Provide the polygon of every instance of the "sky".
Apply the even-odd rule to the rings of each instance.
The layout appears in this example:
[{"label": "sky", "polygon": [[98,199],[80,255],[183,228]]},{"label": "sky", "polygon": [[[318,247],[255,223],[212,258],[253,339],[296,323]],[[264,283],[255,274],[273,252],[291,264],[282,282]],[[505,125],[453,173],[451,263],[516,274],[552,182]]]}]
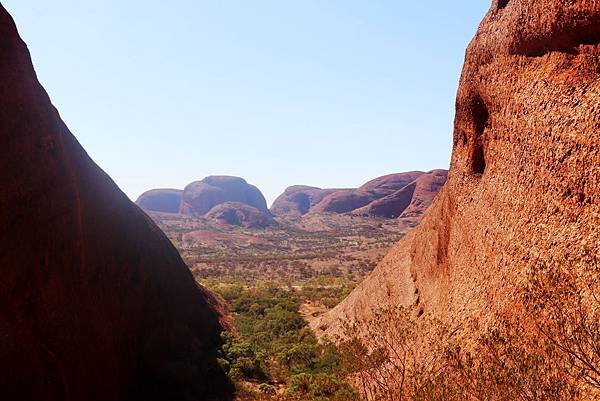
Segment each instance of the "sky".
[{"label": "sky", "polygon": [[492,1],[488,0],[431,0],[423,2],[394,0],[170,0],[57,0],[51,1],[3,0],[29,47],[37,74],[64,120],[94,161],[102,167],[132,200],[150,188],[178,188],[209,175],[236,175],[259,187],[270,203],[288,186],[298,184],[326,187],[357,187],[368,180],[388,173],[448,167],[451,149],[454,101],[466,47]]}]

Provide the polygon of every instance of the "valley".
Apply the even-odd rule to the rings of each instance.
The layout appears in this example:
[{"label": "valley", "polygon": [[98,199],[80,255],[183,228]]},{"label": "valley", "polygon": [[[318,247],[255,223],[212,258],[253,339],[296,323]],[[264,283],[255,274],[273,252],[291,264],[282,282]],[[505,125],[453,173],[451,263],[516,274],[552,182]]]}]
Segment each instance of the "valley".
[{"label": "valley", "polygon": [[244,281],[267,280],[297,281],[322,276],[340,277],[349,276],[360,279],[366,276],[383,257],[394,243],[403,236],[408,229],[416,223],[412,221],[390,221],[383,219],[343,216],[314,217],[313,221],[302,223],[278,219],[276,224],[263,229],[251,229],[234,226],[217,226],[201,218],[172,215],[150,212],[150,215],[178,249],[184,260],[197,279],[221,278],[236,278]]},{"label": "valley", "polygon": [[[7,9],[0,3],[0,132],[4,146],[0,148],[4,190],[0,192],[2,238],[0,252],[0,400],[31,401],[600,401],[600,0],[493,0],[466,51],[456,98],[450,170],[393,171],[401,156],[420,166],[438,158],[425,122],[441,118],[442,109],[433,107],[443,91],[432,81],[454,66],[438,63],[441,53],[458,53],[443,40],[464,23],[456,5],[443,2],[420,23],[411,2],[391,13],[392,3],[349,14],[350,4],[316,10],[303,3],[286,10],[239,3],[213,20],[208,3],[183,2],[176,6],[102,4],[125,17],[51,3],[64,20],[12,3],[25,27],[52,26],[40,36],[24,34],[44,68],[40,73],[71,123],[85,133],[78,139],[72,134],[38,78],[30,52]],[[71,40],[73,22],[113,31],[92,34],[112,45],[103,53],[99,42],[76,42],[69,52],[50,36],[64,26]],[[289,171],[320,173],[330,168],[334,178],[351,186],[319,188],[308,182],[281,182]],[[269,177],[260,181],[274,201],[268,203],[260,188],[249,181],[255,164],[267,169]],[[399,123],[387,115],[414,120],[404,138],[395,138]],[[119,111],[118,119],[99,106],[77,109],[96,98]],[[66,65],[93,70],[84,86]],[[247,172],[248,177],[191,174],[211,170]],[[361,183],[354,182],[358,169],[385,174]],[[411,91],[409,65],[427,73]],[[404,56],[410,50],[417,63],[384,58],[393,53]],[[160,183],[189,181],[178,188],[144,188]],[[132,181],[121,177],[145,159]],[[317,79],[320,61],[333,73]],[[90,155],[117,174],[114,181]],[[318,175],[296,175],[299,181],[320,180]],[[60,91],[77,80],[76,93]],[[251,124],[268,120],[271,131]],[[130,81],[128,62],[140,81]],[[100,157],[103,145],[114,159]],[[157,20],[142,18],[152,8]],[[228,61],[209,68],[221,55]],[[53,70],[67,72],[57,82]],[[380,49],[381,41],[400,45]],[[112,30],[120,20],[128,29]],[[349,16],[358,23],[339,24]],[[144,46],[154,57],[143,57]],[[186,35],[175,34],[184,25]]]},{"label": "valley", "polygon": [[142,195],[137,202],[155,222],[178,250],[197,282],[217,293],[225,300],[230,310],[235,332],[224,333],[220,359],[236,389],[237,400],[330,400],[351,401],[361,399],[346,377],[353,358],[327,339],[319,340],[311,328],[312,324],[348,296],[405,234],[418,225],[421,217],[445,182],[446,172],[442,169],[434,173],[408,172],[379,177],[357,189],[327,190],[309,186],[295,185],[285,190],[268,210],[260,190],[238,177],[215,176],[193,183],[184,190],[151,190]]}]

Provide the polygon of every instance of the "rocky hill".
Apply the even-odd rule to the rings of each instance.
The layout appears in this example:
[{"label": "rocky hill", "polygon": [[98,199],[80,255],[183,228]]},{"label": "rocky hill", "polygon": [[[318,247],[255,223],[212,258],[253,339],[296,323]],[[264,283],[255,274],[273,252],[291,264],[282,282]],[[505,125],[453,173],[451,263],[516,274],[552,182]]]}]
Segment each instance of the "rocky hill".
[{"label": "rocky hill", "polygon": [[0,133],[3,143],[0,160],[4,189],[0,193],[2,236],[0,295],[0,398],[6,400],[221,400],[230,398],[228,383],[217,362],[216,351],[225,322],[222,302],[197,284],[176,250],[152,221],[120,191],[112,181],[88,156],[61,120],[46,93],[37,80],[27,48],[20,38],[10,14],[0,5]]},{"label": "rocky hill", "polygon": [[353,211],[353,214],[379,217],[392,218],[420,217],[428,208],[437,194],[446,182],[448,172],[445,170],[433,170],[433,171],[419,175],[416,179],[400,189],[373,201],[366,205]]},{"label": "rocky hill", "polygon": [[308,224],[316,220],[327,220],[326,216],[330,216],[331,226],[337,225],[335,214],[350,214],[378,218],[396,218],[400,217],[418,221],[446,180],[447,170],[434,170],[429,172],[411,172],[392,174],[376,178],[355,189],[323,189],[311,186],[299,185],[288,187],[273,203],[269,211],[264,197],[258,188],[249,184],[243,178],[228,176],[213,176],[191,183],[182,191],[174,189],[153,189],[142,194],[135,203],[147,212],[170,213],[178,213],[184,216],[202,217],[220,224],[249,228],[264,228],[284,220],[288,222],[301,220]]},{"label": "rocky hill", "polygon": [[136,199],[136,204],[141,208],[145,210],[168,213],[178,213],[180,209],[183,192],[182,190],[172,189],[154,189],[145,192]]},{"label": "rocky hill", "polygon": [[319,203],[326,197],[334,192],[341,190],[337,189],[323,189],[315,187],[300,185],[296,185],[287,188],[280,196],[275,199],[270,209],[273,215],[278,216],[302,216],[309,212],[313,207]]},{"label": "rocky hill", "polygon": [[326,197],[311,210],[314,213],[348,213],[365,206],[376,200],[391,194],[396,191],[400,190],[423,174],[422,172],[408,172],[388,175],[377,178],[366,183],[357,189],[336,191]]},{"label": "rocky hill", "polygon": [[270,211],[276,216],[283,217],[293,217],[304,216],[308,214],[348,214],[386,218],[409,217],[418,218],[429,206],[437,193],[445,183],[447,176],[447,170],[435,170],[425,173],[419,171],[392,174],[376,178],[355,189],[324,189],[299,185],[290,187],[274,201]]},{"label": "rocky hill", "polygon": [[236,202],[256,208],[259,212],[269,213],[265,199],[259,189],[254,186],[249,184],[243,178],[228,176],[209,176],[202,180],[191,183],[187,185],[183,192],[182,201],[179,211],[183,214],[203,215],[210,211],[214,206],[227,202]]},{"label": "rocky hill", "polygon": [[466,327],[471,319],[478,319],[481,328],[497,326],[496,313],[505,312],[509,317],[520,314],[516,292],[532,266],[567,267],[570,272],[586,272],[585,255],[600,255],[600,98],[600,1],[512,0],[494,2],[468,48],[457,97],[452,160],[448,181],[418,227],[401,240],[365,281],[341,304],[312,325],[319,333],[333,336],[342,332],[341,322],[348,317],[365,327],[377,309],[402,305],[416,310],[418,316],[432,315],[442,323]]},{"label": "rocky hill", "polygon": [[155,189],[144,192],[136,201],[137,205],[148,212],[173,213],[189,216],[202,217],[220,224],[250,228],[263,228],[275,223],[267,207],[266,200],[258,188],[249,184],[242,178],[230,176],[210,176],[201,180],[190,183],[183,191],[174,189]]},{"label": "rocky hill", "polygon": [[261,211],[254,207],[238,202],[225,202],[217,205],[210,209],[210,211],[204,215],[204,217],[222,224],[234,226],[238,226],[248,228],[264,228],[275,223],[270,214]]}]

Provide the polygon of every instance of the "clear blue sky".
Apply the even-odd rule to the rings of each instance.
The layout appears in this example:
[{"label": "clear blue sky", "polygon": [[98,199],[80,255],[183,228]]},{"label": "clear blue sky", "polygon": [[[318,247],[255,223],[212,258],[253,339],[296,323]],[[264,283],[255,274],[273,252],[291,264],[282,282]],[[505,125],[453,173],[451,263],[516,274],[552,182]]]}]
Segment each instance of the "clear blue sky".
[{"label": "clear blue sky", "polygon": [[159,187],[183,188],[189,182],[214,174],[239,175],[259,187],[270,202],[289,184],[306,184],[327,187],[353,187],[382,174],[417,169],[447,168],[449,162],[455,95],[466,46],[492,1],[311,0],[233,1],[171,0],[65,0],[43,1],[5,0],[1,3],[11,12],[32,53],[38,75],[69,127],[92,157],[133,200],[144,190]]}]

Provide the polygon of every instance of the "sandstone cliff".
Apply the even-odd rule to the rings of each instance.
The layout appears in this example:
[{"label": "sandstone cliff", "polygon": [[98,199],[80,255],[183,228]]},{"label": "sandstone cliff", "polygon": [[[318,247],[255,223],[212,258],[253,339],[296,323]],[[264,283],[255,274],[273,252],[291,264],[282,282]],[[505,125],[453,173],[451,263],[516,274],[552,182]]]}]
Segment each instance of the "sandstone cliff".
[{"label": "sandstone cliff", "polygon": [[1,247],[0,252],[0,398],[6,400],[220,400],[229,398],[227,382],[216,361],[216,349],[223,326],[223,306],[220,301],[196,283],[175,249],[153,222],[124,195],[104,172],[95,165],[68,130],[37,80],[27,48],[20,39],[13,21],[0,5],[0,134],[3,143],[0,160],[3,182],[0,200]]},{"label": "sandstone cliff", "polygon": [[528,268],[537,263],[552,266],[558,264],[580,268],[582,253],[600,253],[600,89],[600,2],[593,0],[496,0],[485,17],[467,51],[457,98],[452,159],[449,178],[420,225],[400,242],[365,281],[341,304],[315,323],[313,327],[323,334],[333,335],[341,331],[340,323],[345,317],[366,323],[377,308],[393,305],[405,305],[432,314],[444,322],[458,324],[476,316],[485,325],[492,325],[495,312],[511,308],[515,290]]}]

